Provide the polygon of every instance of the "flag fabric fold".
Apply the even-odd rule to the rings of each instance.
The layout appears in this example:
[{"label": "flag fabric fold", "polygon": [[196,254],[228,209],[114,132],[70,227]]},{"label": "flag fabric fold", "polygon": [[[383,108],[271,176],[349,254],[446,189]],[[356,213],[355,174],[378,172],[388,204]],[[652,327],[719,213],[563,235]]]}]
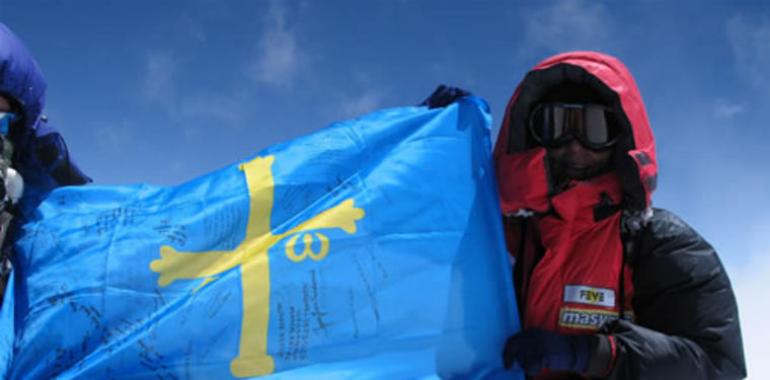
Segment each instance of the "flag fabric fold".
[{"label": "flag fabric fold", "polygon": [[218,379],[255,377],[277,379],[410,379],[439,378],[520,379],[522,374],[502,369],[501,352],[505,339],[519,329],[510,269],[505,248],[491,157],[490,118],[486,104],[479,98],[467,97],[445,108],[406,107],[384,110],[330,126],[311,135],[268,148],[252,158],[172,188],[146,185],[66,187],[51,192],[21,229],[15,245],[14,272],[0,315],[0,370],[7,379]]}]

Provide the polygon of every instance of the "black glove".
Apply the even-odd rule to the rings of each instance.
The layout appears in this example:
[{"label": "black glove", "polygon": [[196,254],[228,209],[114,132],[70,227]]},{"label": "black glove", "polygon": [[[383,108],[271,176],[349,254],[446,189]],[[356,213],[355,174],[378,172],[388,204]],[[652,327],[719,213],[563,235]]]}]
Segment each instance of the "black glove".
[{"label": "black glove", "polygon": [[429,97],[419,104],[421,106],[426,106],[430,109],[445,107],[463,97],[473,95],[469,92],[460,88],[443,85],[439,85],[438,87]]},{"label": "black glove", "polygon": [[508,338],[503,354],[503,360],[506,368],[510,368],[515,360],[528,375],[536,375],[544,369],[555,371],[569,371],[577,373],[585,373],[588,368],[592,335],[564,335],[540,329],[530,329]]}]

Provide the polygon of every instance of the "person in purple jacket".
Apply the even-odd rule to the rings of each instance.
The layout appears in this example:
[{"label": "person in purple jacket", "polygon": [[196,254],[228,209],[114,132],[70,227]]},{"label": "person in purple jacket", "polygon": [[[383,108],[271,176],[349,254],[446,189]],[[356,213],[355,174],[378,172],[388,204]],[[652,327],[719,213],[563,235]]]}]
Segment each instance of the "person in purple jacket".
[{"label": "person in purple jacket", "polygon": [[43,113],[46,85],[38,64],[24,45],[4,24],[0,23],[0,244],[2,248],[0,256],[0,303],[4,292],[6,282],[11,269],[12,243],[14,239],[14,224],[24,220],[26,214],[33,211],[35,207],[48,192],[59,186],[85,184],[92,181],[72,161],[62,137],[49,123]]}]

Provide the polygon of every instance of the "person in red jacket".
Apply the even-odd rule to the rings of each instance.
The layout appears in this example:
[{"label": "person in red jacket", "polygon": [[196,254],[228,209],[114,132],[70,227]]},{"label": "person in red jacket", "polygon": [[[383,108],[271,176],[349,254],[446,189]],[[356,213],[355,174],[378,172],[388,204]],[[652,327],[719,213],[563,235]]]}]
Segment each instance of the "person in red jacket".
[{"label": "person in red jacket", "polygon": [[651,195],[655,189],[658,169],[654,139],[638,87],[627,68],[616,58],[596,52],[570,52],[550,57],[535,66],[523,79],[510,100],[494,151],[508,250],[515,259],[514,277],[523,331],[508,339],[502,355],[506,366],[518,365],[535,379],[603,378],[616,379],[738,379],[746,376],[737,306],[729,279],[713,248],[696,232],[671,212],[651,207]]}]

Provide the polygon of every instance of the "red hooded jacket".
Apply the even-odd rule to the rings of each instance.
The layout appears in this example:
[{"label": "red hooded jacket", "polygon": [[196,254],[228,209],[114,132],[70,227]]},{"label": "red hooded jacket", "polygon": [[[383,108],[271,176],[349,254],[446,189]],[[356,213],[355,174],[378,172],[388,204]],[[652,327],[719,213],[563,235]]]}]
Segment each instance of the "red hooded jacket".
[{"label": "red hooded jacket", "polygon": [[[642,99],[635,82],[627,68],[616,58],[593,52],[569,52],[546,59],[531,70],[516,89],[509,103],[494,152],[508,248],[516,260],[514,269],[518,300],[524,329],[536,327],[568,334],[601,334],[603,343],[592,356],[592,367],[601,362],[600,374],[611,378],[624,379],[739,378],[746,375],[735,301],[728,279],[714,251],[698,234],[668,211],[651,208],[651,197],[657,182],[657,165],[654,140]],[[586,84],[600,94],[605,103],[617,112],[622,133],[613,153],[614,171],[585,181],[574,181],[558,190],[550,177],[546,150],[533,141],[526,129],[528,114],[550,88],[566,83]]]}]

